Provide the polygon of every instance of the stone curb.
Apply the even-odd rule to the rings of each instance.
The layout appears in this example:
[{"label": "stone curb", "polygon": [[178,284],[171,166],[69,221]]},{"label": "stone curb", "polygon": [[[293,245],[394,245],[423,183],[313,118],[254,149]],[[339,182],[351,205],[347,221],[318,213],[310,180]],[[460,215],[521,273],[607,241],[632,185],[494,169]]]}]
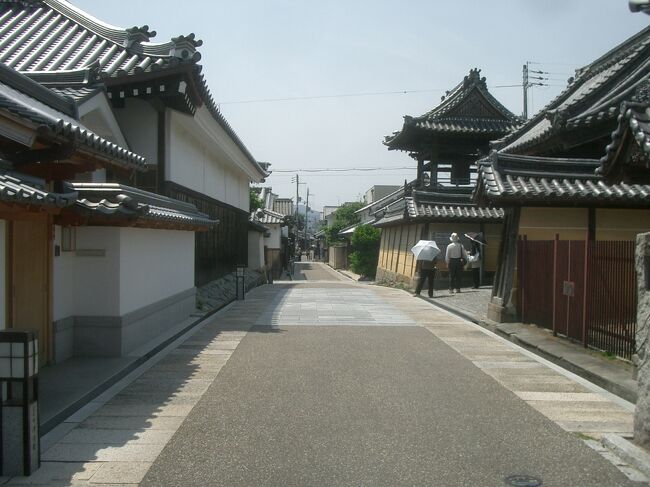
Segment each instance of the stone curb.
[{"label": "stone curb", "polygon": [[326,264],[329,268],[340,274],[348,279],[353,281],[358,282],[358,278],[353,277],[353,275],[347,271],[343,269],[336,269],[332,267],[328,264]]},{"label": "stone curb", "polygon": [[627,463],[639,471],[648,478],[650,478],[650,454],[646,451],[625,438],[614,434],[605,434],[602,439],[602,444]]},{"label": "stone curb", "polygon": [[427,301],[466,320],[479,325],[540,356],[579,376],[632,403],[636,403],[638,396],[636,392],[615,382],[595,373],[556,354],[538,345],[519,336],[516,331],[508,330],[508,323],[501,324],[485,319],[481,319],[471,314],[449,305],[437,302],[434,297],[432,300],[427,299]]}]

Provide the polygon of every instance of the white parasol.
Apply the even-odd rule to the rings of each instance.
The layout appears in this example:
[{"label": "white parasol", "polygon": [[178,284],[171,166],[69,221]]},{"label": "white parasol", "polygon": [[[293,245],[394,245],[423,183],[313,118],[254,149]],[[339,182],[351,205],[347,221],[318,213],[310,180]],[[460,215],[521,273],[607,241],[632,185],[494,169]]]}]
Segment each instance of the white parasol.
[{"label": "white parasol", "polygon": [[417,260],[432,260],[441,252],[437,245],[435,241],[420,240],[411,250]]}]

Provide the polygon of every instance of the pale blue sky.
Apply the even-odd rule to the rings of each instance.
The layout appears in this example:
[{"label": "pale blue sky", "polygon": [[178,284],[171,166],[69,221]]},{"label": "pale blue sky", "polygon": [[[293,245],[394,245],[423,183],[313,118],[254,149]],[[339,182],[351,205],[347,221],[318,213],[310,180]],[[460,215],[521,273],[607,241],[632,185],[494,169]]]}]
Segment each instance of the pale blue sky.
[{"label": "pale blue sky", "polygon": [[[403,115],[420,115],[436,105],[444,91],[456,85],[473,67],[481,68],[489,87],[521,83],[522,65],[527,61],[543,63],[532,67],[551,72],[553,86],[534,89],[528,111],[536,111],[560,91],[575,68],[590,62],[649,24],[650,16],[629,13],[626,0],[405,0],[401,2],[382,0],[277,1],[265,0],[212,1],[130,0],[72,0],[73,4],[106,22],[123,27],[146,24],[159,33],[152,41],[163,42],[174,36],[193,32],[203,41],[201,62],[214,98],[221,103],[221,110],[257,160],[272,162],[272,169],[413,166],[413,161],[404,153],[386,151],[382,137],[401,128]],[[301,179],[309,185],[313,209],[356,199],[373,184],[399,184],[414,177],[414,170],[329,174],[301,174]],[[276,102],[226,103],[236,101],[373,92],[433,89],[424,93],[328,98]],[[522,114],[522,88],[491,88],[491,92],[514,113]],[[282,196],[295,196],[290,174],[274,173],[267,182]]]}]

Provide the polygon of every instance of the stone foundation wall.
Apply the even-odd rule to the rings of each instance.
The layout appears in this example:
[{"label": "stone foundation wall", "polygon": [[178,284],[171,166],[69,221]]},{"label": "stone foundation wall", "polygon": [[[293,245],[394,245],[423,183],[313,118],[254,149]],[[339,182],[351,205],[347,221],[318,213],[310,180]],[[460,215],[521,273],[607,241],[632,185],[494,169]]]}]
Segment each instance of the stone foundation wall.
[{"label": "stone foundation wall", "polygon": [[638,398],[636,406],[634,429],[634,438],[637,443],[646,447],[650,447],[650,346],[649,342],[650,322],[650,233],[637,234],[636,245],[637,304],[637,319],[636,342],[637,354],[634,359],[638,367],[637,377],[638,385]]}]

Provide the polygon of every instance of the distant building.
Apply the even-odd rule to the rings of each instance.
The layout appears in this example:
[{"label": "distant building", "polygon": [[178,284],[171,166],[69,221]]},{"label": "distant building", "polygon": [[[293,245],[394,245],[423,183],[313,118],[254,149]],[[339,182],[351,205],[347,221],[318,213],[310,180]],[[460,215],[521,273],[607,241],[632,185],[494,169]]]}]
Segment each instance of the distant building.
[{"label": "distant building", "polygon": [[385,197],[394,192],[398,190],[403,186],[399,185],[374,185],[368,190],[366,192],[363,197],[363,203],[366,205],[370,204]]},{"label": "distant building", "polygon": [[273,204],[272,210],[285,216],[289,215],[293,215],[295,210],[292,198],[278,198],[276,197]]},{"label": "distant building", "polygon": [[326,222],[326,226],[331,226],[334,220],[334,215],[335,211],[340,207],[336,206],[325,206],[323,207],[322,216],[323,220]]}]

